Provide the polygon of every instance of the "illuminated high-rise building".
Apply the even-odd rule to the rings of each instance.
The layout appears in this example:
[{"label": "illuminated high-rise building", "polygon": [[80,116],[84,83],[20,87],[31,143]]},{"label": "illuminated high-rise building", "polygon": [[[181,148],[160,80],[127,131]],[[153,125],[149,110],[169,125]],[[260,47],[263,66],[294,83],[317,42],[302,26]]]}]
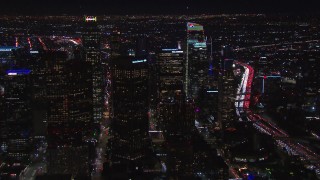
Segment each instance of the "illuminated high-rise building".
[{"label": "illuminated high-rise building", "polygon": [[[77,60],[67,59],[67,52],[63,51],[53,51],[46,55],[42,59],[45,63],[34,72],[34,76],[38,75],[43,77],[44,81],[39,83],[39,87],[43,87],[43,82],[45,88],[42,93],[41,88],[36,91],[35,100],[35,104],[39,101],[43,101],[46,115],[44,119],[47,132],[46,137],[48,145],[46,153],[47,167],[47,173],[51,175],[53,174],[90,175],[90,145],[93,137],[92,124],[92,83],[91,74],[90,63]],[[46,69],[45,73],[42,69]]]},{"label": "illuminated high-rise building", "polygon": [[[157,55],[157,62],[159,85],[159,101],[156,108],[157,124],[160,129],[161,129],[166,140],[170,145],[168,156],[170,160],[168,163],[170,173],[179,171],[180,172],[189,173],[189,170],[192,165],[188,165],[192,160],[192,155],[185,152],[189,152],[190,148],[183,145],[190,141],[194,129],[195,111],[195,104],[193,100],[185,96],[184,84],[186,72],[185,61],[185,55],[178,44],[178,48],[174,49],[164,49]],[[179,157],[182,155],[176,152],[181,152],[179,148],[183,149],[182,162]],[[186,163],[186,166],[180,164]]]},{"label": "illuminated high-rise building", "polygon": [[188,22],[187,25],[187,58],[185,66],[186,66],[185,92],[187,93],[187,97],[192,97],[194,98],[198,96],[198,92],[200,88],[205,86],[208,80],[209,64],[209,60],[207,56],[207,49],[206,38],[204,34],[204,30],[202,25],[195,23]]},{"label": "illuminated high-rise building", "polygon": [[5,157],[5,162],[10,164],[17,163],[26,165],[29,163],[31,150],[31,141],[30,143],[32,128],[32,115],[30,105],[30,75],[29,75],[31,71],[27,69],[16,69],[14,70],[7,70],[5,75],[1,79],[2,88],[1,89],[1,102],[3,110],[3,116],[1,117],[0,140],[1,151],[4,152]]},{"label": "illuminated high-rise building", "polygon": [[102,118],[103,108],[103,68],[101,58],[100,43],[101,33],[97,26],[97,17],[91,16],[85,16],[85,21],[82,34],[82,39],[84,50],[85,61],[91,63],[93,86],[92,84],[93,102],[93,121],[94,123],[98,123],[100,122]]},{"label": "illuminated high-rise building", "polygon": [[234,106],[236,94],[236,83],[234,74],[233,70],[234,68],[233,59],[229,59],[228,57],[231,57],[231,54],[227,53],[229,51],[227,47],[224,47],[222,53],[223,51],[220,65],[221,71],[218,81],[218,86],[219,90],[218,97],[218,120],[222,129],[226,129],[227,128],[232,127],[234,121],[235,115],[235,108]]},{"label": "illuminated high-rise building", "polygon": [[111,60],[111,83],[112,81],[111,101],[112,111],[111,109],[112,129],[114,138],[112,141],[112,160],[118,159],[122,162],[135,161],[144,157],[149,140],[148,135],[148,128],[149,124],[148,119],[148,84],[149,76],[148,63],[147,59],[138,59],[131,57],[118,57]]},{"label": "illuminated high-rise building", "polygon": [[185,76],[184,67],[184,53],[182,50],[178,49],[162,49],[162,51],[158,54],[157,61],[157,66],[159,70],[159,98],[162,99],[169,97],[174,97],[176,93],[181,93],[183,90],[184,74]]}]

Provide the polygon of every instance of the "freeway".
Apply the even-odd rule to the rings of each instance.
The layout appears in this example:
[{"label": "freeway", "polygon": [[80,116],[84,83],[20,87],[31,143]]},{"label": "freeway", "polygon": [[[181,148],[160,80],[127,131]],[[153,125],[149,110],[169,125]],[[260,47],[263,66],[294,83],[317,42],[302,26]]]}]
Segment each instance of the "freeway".
[{"label": "freeway", "polygon": [[236,112],[239,117],[240,117],[239,120],[242,121],[241,117],[245,112],[243,111],[249,109],[249,105],[251,96],[251,86],[254,74],[254,71],[251,66],[248,66],[247,64],[236,61],[235,63],[243,67],[245,71],[244,72],[240,83],[237,89],[237,94],[235,104],[236,108]]},{"label": "freeway", "polygon": [[299,41],[291,42],[281,43],[277,43],[262,45],[251,46],[247,47],[239,48],[234,49],[234,51],[241,51],[249,49],[253,49],[267,47],[278,46],[282,45],[286,45],[299,44],[306,43],[319,42],[320,40],[316,39],[315,40]]},{"label": "freeway", "polygon": [[[254,74],[253,68],[247,64],[236,61],[235,63],[243,67],[245,70],[242,77],[242,81],[240,85],[237,90],[238,93],[236,99],[237,100],[235,104],[237,109],[243,109],[246,116],[248,120],[253,122],[253,126],[259,131],[268,135],[272,136],[279,148],[285,151],[289,155],[294,155],[298,156],[301,161],[308,167],[316,172],[319,177],[320,169],[320,155],[313,151],[305,145],[293,140],[289,135],[280,128],[274,123],[268,119],[262,117],[257,114],[254,114],[249,108],[251,88]],[[241,115],[239,111],[236,114]],[[245,98],[242,97],[245,93]],[[239,102],[242,100],[244,103]],[[245,88],[246,92],[243,92]]]}]

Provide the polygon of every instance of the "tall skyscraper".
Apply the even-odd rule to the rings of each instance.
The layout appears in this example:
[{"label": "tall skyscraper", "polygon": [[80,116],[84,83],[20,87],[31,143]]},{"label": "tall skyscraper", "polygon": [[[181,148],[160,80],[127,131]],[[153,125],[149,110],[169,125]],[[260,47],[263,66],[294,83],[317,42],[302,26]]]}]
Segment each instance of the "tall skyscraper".
[{"label": "tall skyscraper", "polygon": [[93,83],[92,87],[93,99],[93,121],[94,123],[98,123],[100,122],[102,118],[103,108],[103,68],[101,58],[100,43],[101,33],[97,26],[97,17],[91,16],[85,16],[85,20],[84,27],[82,34],[82,38],[84,50],[85,61],[91,63],[92,71],[92,75]]},{"label": "tall skyscraper", "polygon": [[[77,60],[67,60],[67,52],[54,51],[43,59],[49,67],[41,67],[48,70],[44,75],[42,75],[45,80],[45,92],[38,95],[39,100],[45,100],[46,112],[47,140],[48,145],[46,154],[47,158],[47,162],[48,174],[60,174],[83,175],[88,176],[90,173],[90,166],[91,164],[89,155],[90,151],[90,146],[92,139],[92,87],[91,70],[86,67],[90,67],[90,63]],[[36,73],[40,73],[43,71],[35,72]]]},{"label": "tall skyscraper", "polygon": [[209,60],[207,56],[207,48],[206,39],[204,34],[204,30],[202,25],[195,23],[187,22],[187,58],[185,66],[186,66],[185,90],[187,94],[187,97],[192,97],[194,98],[198,96],[198,92],[200,88],[206,85],[208,80],[209,64]]},{"label": "tall skyscraper", "polygon": [[157,61],[157,65],[159,73],[159,98],[162,99],[170,97],[174,97],[177,92],[181,93],[184,89],[183,90],[184,83],[183,85],[184,79],[185,71],[184,62],[184,53],[182,50],[178,49],[162,49],[162,51],[158,54]]},{"label": "tall skyscraper", "polygon": [[131,57],[118,57],[111,60],[111,80],[112,84],[111,99],[112,111],[111,109],[112,129],[114,138],[112,142],[112,160],[118,160],[125,162],[138,160],[145,156],[146,149],[148,145],[148,125],[149,127],[148,118],[148,81],[149,75],[147,59],[138,59]]},{"label": "tall skyscraper", "polygon": [[10,164],[17,163],[21,164],[28,165],[30,158],[31,149],[31,145],[32,117],[30,106],[30,75],[29,75],[31,71],[27,69],[17,69],[13,70],[7,70],[5,76],[1,79],[2,89],[2,107],[4,111],[1,118],[1,122],[0,135],[1,135],[0,142],[1,150],[5,156],[6,163]]},{"label": "tall skyscraper", "polygon": [[181,46],[179,42],[178,48],[170,48],[164,49],[158,54],[157,58],[158,78],[159,82],[158,91],[158,98],[159,100],[156,108],[157,126],[162,130],[164,135],[167,140],[172,140],[181,138],[186,139],[181,137],[190,137],[192,129],[194,125],[194,120],[195,116],[194,109],[194,102],[190,99],[185,96],[185,88],[184,84],[186,77],[186,66],[185,55],[183,50],[181,50]]}]

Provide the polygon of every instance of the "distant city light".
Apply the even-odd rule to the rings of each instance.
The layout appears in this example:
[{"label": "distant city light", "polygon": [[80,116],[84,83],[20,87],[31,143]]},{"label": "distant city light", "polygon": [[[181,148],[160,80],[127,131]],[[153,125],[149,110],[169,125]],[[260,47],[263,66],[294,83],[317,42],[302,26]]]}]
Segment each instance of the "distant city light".
[{"label": "distant city light", "polygon": [[281,76],[272,75],[268,76],[264,75],[265,76],[258,76],[265,79],[268,78],[281,78]]},{"label": "distant city light", "polygon": [[178,49],[162,49],[162,51],[176,51],[180,49]]},{"label": "distant city light", "polygon": [[95,16],[85,16],[85,21],[88,22],[96,22],[97,21],[97,17]]}]

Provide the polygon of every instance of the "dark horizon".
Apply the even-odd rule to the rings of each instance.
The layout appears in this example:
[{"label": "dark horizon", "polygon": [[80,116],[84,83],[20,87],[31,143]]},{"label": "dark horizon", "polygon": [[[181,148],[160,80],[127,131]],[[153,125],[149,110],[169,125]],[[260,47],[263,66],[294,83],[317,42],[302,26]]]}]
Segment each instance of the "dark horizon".
[{"label": "dark horizon", "polygon": [[69,1],[55,0],[44,1],[34,0],[30,2],[26,1],[23,2],[9,1],[4,5],[0,7],[0,14],[5,15],[59,15],[63,14],[74,15],[92,14],[97,15],[131,15],[152,14],[156,15],[165,14],[171,15],[178,14],[217,14],[228,13],[232,14],[237,13],[278,13],[301,14],[318,14],[317,1],[315,0],[309,0],[303,1],[295,0],[291,1],[287,0],[283,0],[279,2],[275,0],[263,0],[259,1],[255,0],[219,0],[215,1],[203,0],[191,1],[177,0],[173,2],[169,0],[153,0],[155,1],[139,0],[134,1],[126,0],[111,1],[109,0],[99,0],[88,2],[84,2],[82,1],[78,2],[74,0]]}]

